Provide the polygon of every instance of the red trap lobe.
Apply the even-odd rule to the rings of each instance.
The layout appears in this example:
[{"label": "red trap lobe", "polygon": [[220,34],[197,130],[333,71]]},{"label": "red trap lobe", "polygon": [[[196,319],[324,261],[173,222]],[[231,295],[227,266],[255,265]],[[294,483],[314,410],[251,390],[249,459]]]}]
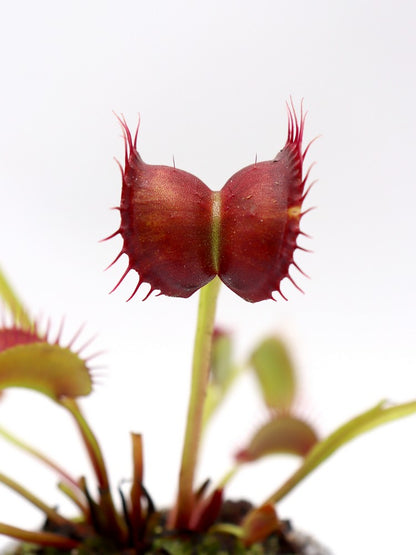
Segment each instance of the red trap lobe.
[{"label": "red trap lobe", "polygon": [[308,173],[303,176],[303,161],[309,146],[302,153],[302,145],[305,117],[302,108],[299,120],[292,104],[288,108],[288,134],[286,144],[273,160],[255,163],[240,170],[229,179],[220,192],[213,192],[200,180],[191,174],[173,167],[145,164],[137,151],[137,130],[133,139],[124,119],[119,119],[123,129],[125,144],[125,164],[122,170],[122,191],[120,207],[121,226],[111,237],[120,234],[123,240],[123,247],[116,259],[127,253],[129,264],[118,285],[131,270],[138,272],[138,283],[132,297],[143,282],[150,283],[150,291],[159,290],[162,295],[188,297],[218,275],[225,285],[245,300],[255,302],[272,298],[273,291],[280,291],[281,281],[287,277],[294,283],[289,273],[290,266],[295,264],[293,257],[300,231],[300,223]]}]

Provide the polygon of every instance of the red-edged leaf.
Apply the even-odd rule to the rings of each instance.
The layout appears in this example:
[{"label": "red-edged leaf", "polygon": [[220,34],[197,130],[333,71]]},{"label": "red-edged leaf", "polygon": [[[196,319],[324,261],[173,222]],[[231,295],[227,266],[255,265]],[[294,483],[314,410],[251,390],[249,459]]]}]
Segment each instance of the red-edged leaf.
[{"label": "red-edged leaf", "polygon": [[267,455],[284,453],[305,456],[318,441],[318,436],[314,429],[305,421],[290,415],[283,415],[274,418],[266,423],[256,432],[247,446],[239,451],[236,455],[236,460],[242,463],[254,461]]},{"label": "red-edged leaf", "polygon": [[23,387],[38,391],[56,400],[62,397],[74,398],[89,394],[92,389],[92,381],[86,364],[78,355],[63,347],[46,343],[34,343],[29,345],[14,347],[0,353],[0,388],[13,387]]},{"label": "red-edged leaf", "polygon": [[273,505],[269,504],[265,504],[253,510],[246,516],[241,525],[243,532],[242,540],[247,547],[257,542],[262,541],[271,534],[281,529],[281,524]]},{"label": "red-edged leaf", "polygon": [[219,514],[223,500],[223,489],[221,488],[213,491],[211,495],[199,502],[194,509],[190,521],[190,529],[195,531],[202,532],[206,531],[209,527],[213,525]]}]

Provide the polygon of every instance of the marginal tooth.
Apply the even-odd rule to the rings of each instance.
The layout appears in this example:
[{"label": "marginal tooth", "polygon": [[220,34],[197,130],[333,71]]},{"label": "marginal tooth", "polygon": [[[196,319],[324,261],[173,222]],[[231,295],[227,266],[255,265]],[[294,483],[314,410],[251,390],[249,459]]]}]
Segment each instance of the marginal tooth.
[{"label": "marginal tooth", "polygon": [[140,286],[143,282],[140,276],[137,284],[133,292],[130,296],[126,301],[127,302],[128,302],[134,297],[138,290]]},{"label": "marginal tooth", "polygon": [[130,267],[127,267],[126,271],[123,274],[121,278],[116,285],[110,292],[110,294],[114,292],[116,290],[127,275],[131,269]]},{"label": "marginal tooth", "polygon": [[124,250],[121,250],[119,254],[117,256],[105,269],[105,271],[106,271],[116,263],[124,253]]},{"label": "marginal tooth", "polygon": [[111,236],[105,237],[106,238],[100,240],[100,242],[104,242],[113,238],[122,232],[120,228],[115,232],[110,235]]},{"label": "marginal tooth", "polygon": [[292,260],[292,263],[295,268],[305,277],[309,279],[310,279],[310,276],[303,271],[296,262]]},{"label": "marginal tooth", "polygon": [[303,294],[304,294],[304,292],[296,283],[290,274],[288,274],[287,277],[296,288]]}]

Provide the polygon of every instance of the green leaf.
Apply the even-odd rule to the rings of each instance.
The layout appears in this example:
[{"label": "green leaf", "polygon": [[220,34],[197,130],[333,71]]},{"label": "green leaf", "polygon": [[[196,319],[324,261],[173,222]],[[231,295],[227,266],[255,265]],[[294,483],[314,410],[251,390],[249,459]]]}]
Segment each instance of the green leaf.
[{"label": "green leaf", "polygon": [[240,463],[251,462],[268,455],[275,454],[292,454],[300,456],[305,456],[318,441],[318,437],[314,429],[306,422],[296,417],[288,415],[283,415],[274,418],[262,426],[254,435],[246,448],[239,451],[236,456],[236,460]]},{"label": "green leaf", "polygon": [[271,409],[282,411],[288,411],[292,406],[296,391],[296,377],[293,364],[285,344],[278,337],[271,337],[263,341],[254,351],[251,356],[249,361],[255,372],[259,382],[264,400],[267,406]]},{"label": "green leaf", "polygon": [[12,347],[0,352],[0,389],[11,387],[22,387],[38,391],[55,400],[65,397],[74,398],[87,395],[92,391],[92,382],[90,374],[85,362],[68,348],[45,342],[40,342]]},{"label": "green leaf", "polygon": [[313,449],[308,453],[299,469],[293,474],[285,484],[276,491],[273,495],[269,497],[265,503],[276,503],[291,491],[294,487],[317,467],[341,447],[356,437],[377,427],[383,424],[412,414],[416,412],[416,401],[412,401],[407,403],[396,405],[391,404],[386,401],[382,401],[374,407],[367,411],[357,416],[340,427],[327,437],[315,445]]},{"label": "green leaf", "polygon": [[233,360],[232,338],[230,333],[215,328],[213,335],[213,340],[211,356],[211,363],[210,376],[204,403],[203,424],[204,431],[208,423],[213,415],[219,407],[230,390],[236,379],[241,374],[241,369],[236,366]]},{"label": "green leaf", "polygon": [[233,372],[232,351],[232,340],[230,334],[218,329],[214,329],[213,338],[211,360],[211,376],[213,383],[223,387],[228,383]]}]

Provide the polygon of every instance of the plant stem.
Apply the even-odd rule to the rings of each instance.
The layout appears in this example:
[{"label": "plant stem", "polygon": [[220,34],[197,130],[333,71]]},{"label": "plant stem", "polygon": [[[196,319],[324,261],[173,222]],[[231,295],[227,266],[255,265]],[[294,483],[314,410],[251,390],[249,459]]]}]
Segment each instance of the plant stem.
[{"label": "plant stem", "polygon": [[179,480],[179,487],[174,525],[177,529],[183,529],[188,526],[194,499],[194,476],[197,463],[202,429],[204,404],[208,382],[211,362],[211,351],[217,301],[220,285],[220,278],[216,277],[200,290],[197,324],[194,346],[192,369],[191,388],[188,408],[186,428],[182,456]]},{"label": "plant stem", "polygon": [[143,448],[142,435],[133,433],[131,435],[133,451],[133,481],[130,493],[131,511],[131,525],[134,545],[139,545],[145,522],[143,516],[141,503],[142,497],[143,471]]},{"label": "plant stem", "polygon": [[[65,495],[80,509],[84,516],[86,521],[89,521],[90,517],[90,513],[89,509],[82,499],[79,498],[78,492],[73,489],[70,484],[63,481],[57,483],[58,489]],[[86,495],[80,490],[84,496]]]},{"label": "plant stem", "polygon": [[74,399],[66,398],[60,399],[60,404],[70,411],[70,412],[75,419],[81,434],[98,481],[99,488],[104,490],[109,489],[109,483],[108,476],[103,456],[97,440],[91,429],[85,419],[78,405]]},{"label": "plant stem", "polygon": [[411,401],[406,403],[395,405],[389,405],[384,400],[374,407],[358,415],[339,427],[326,438],[317,443],[306,456],[301,465],[288,480],[267,499],[263,504],[275,504],[278,502],[292,490],[317,467],[341,447],[356,437],[377,427],[387,422],[416,413],[416,401]]},{"label": "plant stem", "polygon": [[0,295],[3,299],[13,315],[15,322],[19,322],[26,328],[30,328],[32,325],[32,321],[24,307],[22,303],[14,291],[12,287],[6,278],[0,267]]},{"label": "plant stem", "polygon": [[43,512],[48,518],[51,521],[58,526],[67,526],[72,524],[68,520],[60,515],[51,507],[46,504],[33,494],[25,488],[12,479],[0,472],[0,482],[8,487],[23,497]]},{"label": "plant stem", "polygon": [[27,542],[48,547],[54,547],[60,549],[70,550],[76,548],[80,542],[60,535],[48,532],[35,532],[22,529],[2,523],[0,523],[0,533],[24,542]]},{"label": "plant stem", "polygon": [[223,477],[219,482],[216,487],[219,489],[225,487],[229,482],[237,473],[240,470],[241,466],[239,463],[236,463]]},{"label": "plant stem", "polygon": [[31,455],[43,463],[57,473],[65,482],[58,487],[81,509],[86,517],[88,514],[88,509],[85,503],[85,496],[78,482],[64,469],[37,449],[14,435],[2,426],[0,426],[0,436],[25,452]]},{"label": "plant stem", "polygon": [[81,491],[78,483],[68,472],[37,449],[19,438],[2,426],[0,426],[0,436],[1,436],[17,447],[41,461],[53,470],[62,478],[71,485],[73,490]]},{"label": "plant stem", "polygon": [[112,499],[108,475],[103,456],[98,442],[92,430],[85,419],[75,399],[63,398],[58,402],[70,412],[75,419],[82,437],[98,481],[100,497],[100,508],[102,512],[103,525],[106,531],[121,540],[125,537],[126,532],[118,516]]}]

